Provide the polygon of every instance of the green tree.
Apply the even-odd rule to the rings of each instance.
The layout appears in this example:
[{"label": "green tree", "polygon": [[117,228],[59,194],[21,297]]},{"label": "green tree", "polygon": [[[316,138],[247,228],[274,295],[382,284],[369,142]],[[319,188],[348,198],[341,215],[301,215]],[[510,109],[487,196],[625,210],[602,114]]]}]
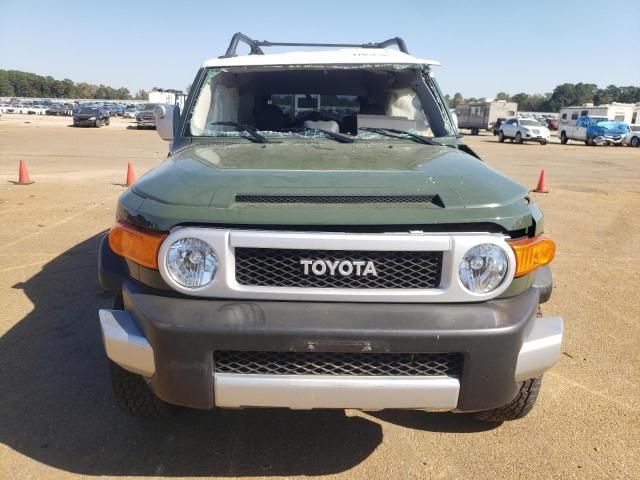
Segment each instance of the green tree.
[{"label": "green tree", "polygon": [[148,93],[143,89],[139,89],[136,93],[135,97],[133,97],[137,100],[148,100]]},{"label": "green tree", "polygon": [[451,107],[455,107],[464,102],[464,98],[461,93],[457,92],[456,92],[451,103]]},{"label": "green tree", "polygon": [[14,88],[8,77],[7,72],[3,70],[0,70],[0,96],[8,96],[6,97],[14,96],[15,94]]},{"label": "green tree", "polygon": [[48,98],[96,98],[99,89],[104,99],[130,99],[130,92],[124,87],[117,89],[103,85],[99,86],[83,83],[75,84],[71,79],[58,80],[50,76],[42,76],[27,72],[12,70],[0,70],[0,95],[5,96]]}]

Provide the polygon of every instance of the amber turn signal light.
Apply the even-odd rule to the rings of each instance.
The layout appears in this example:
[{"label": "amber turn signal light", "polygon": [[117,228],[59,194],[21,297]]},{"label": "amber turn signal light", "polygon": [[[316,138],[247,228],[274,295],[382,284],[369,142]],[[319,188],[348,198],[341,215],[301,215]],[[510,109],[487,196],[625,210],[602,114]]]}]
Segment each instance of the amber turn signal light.
[{"label": "amber turn signal light", "polygon": [[547,234],[542,234],[535,237],[508,241],[508,243],[514,252],[516,259],[516,268],[515,277],[519,277],[528,274],[541,267],[550,263],[554,259],[556,246],[554,241]]},{"label": "amber turn signal light", "polygon": [[109,233],[109,244],[112,251],[118,255],[122,256],[140,265],[157,270],[158,266],[157,258],[160,246],[167,235],[158,233],[151,233],[139,230],[129,225],[119,222],[114,225]]}]

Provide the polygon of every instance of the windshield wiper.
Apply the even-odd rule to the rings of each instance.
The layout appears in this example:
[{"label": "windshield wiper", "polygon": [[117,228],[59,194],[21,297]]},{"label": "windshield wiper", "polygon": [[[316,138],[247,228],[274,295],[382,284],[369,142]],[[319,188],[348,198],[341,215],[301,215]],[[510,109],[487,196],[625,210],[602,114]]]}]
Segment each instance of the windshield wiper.
[{"label": "windshield wiper", "polygon": [[304,131],[318,131],[322,133],[328,137],[333,139],[341,143],[352,143],[355,141],[353,138],[321,128],[309,127],[302,127]]},{"label": "windshield wiper", "polygon": [[271,143],[269,140],[260,134],[251,126],[232,121],[222,121],[220,122],[213,122],[209,124],[211,125],[232,126],[237,128],[240,131],[246,131],[256,142],[261,143]]},{"label": "windshield wiper", "polygon": [[420,143],[437,146],[448,146],[450,145],[445,145],[428,137],[413,133],[413,132],[391,128],[371,127],[359,127],[359,130],[362,130],[374,133],[393,138],[403,139],[402,135],[405,135]]}]

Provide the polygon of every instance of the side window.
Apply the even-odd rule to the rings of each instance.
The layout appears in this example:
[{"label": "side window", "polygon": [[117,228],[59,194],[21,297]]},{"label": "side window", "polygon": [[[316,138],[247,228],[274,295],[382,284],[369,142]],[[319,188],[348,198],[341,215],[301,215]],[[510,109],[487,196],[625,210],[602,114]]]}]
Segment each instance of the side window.
[{"label": "side window", "polygon": [[578,118],[578,113],[572,113],[571,118],[573,120],[577,120]]},{"label": "side window", "polygon": [[588,111],[587,110],[583,110],[582,112],[581,110],[580,116],[586,116],[588,115]]},{"label": "side window", "polygon": [[567,119],[567,115],[568,114],[564,113],[562,115],[562,120],[566,120]]},{"label": "side window", "polygon": [[616,115],[615,117],[615,121],[624,122],[625,117],[623,116],[625,115]]},{"label": "side window", "polygon": [[631,121],[632,124],[635,124],[637,119],[638,113],[639,112],[633,112],[633,113]]}]

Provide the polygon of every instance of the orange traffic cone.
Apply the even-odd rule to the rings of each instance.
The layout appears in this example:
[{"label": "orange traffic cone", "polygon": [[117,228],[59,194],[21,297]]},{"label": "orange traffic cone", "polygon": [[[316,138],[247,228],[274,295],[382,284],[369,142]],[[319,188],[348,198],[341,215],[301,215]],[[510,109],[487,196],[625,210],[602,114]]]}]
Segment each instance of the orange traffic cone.
[{"label": "orange traffic cone", "polygon": [[537,186],[534,192],[539,193],[548,193],[548,190],[546,185],[546,181],[545,172],[542,168],[539,178]]},{"label": "orange traffic cone", "polygon": [[14,182],[14,184],[19,185],[26,185],[33,184],[34,182],[30,180],[30,178],[24,160],[20,160],[19,163],[19,175],[18,182]]},{"label": "orange traffic cone", "polygon": [[131,186],[136,180],[135,172],[131,163],[128,163],[127,174],[125,186]]}]

